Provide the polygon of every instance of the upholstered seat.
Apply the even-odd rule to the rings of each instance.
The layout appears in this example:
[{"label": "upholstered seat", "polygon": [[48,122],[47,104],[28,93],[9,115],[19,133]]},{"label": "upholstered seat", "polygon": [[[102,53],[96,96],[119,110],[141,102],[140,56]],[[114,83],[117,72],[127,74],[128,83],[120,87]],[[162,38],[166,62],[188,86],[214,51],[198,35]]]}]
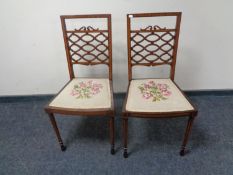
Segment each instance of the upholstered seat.
[{"label": "upholstered seat", "polygon": [[96,109],[100,108],[102,109],[107,108],[111,108],[111,98],[110,83],[109,79],[100,79],[80,78],[73,78],[65,87],[54,99],[49,105],[51,107],[65,108],[80,109]]},{"label": "upholstered seat", "polygon": [[179,89],[173,82],[172,80],[168,79],[140,79],[138,80],[131,80],[129,87],[128,97],[127,100],[126,107],[126,111],[133,112],[169,112],[186,111],[195,110]]}]

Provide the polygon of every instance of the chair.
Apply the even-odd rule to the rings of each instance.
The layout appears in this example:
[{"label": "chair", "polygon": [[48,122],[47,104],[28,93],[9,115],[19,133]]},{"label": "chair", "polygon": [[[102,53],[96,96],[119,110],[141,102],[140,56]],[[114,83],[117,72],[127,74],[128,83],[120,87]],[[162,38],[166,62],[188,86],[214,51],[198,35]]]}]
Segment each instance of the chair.
[{"label": "chair", "polygon": [[[143,118],[161,118],[184,117],[188,117],[188,121],[180,153],[181,157],[186,153],[185,149],[194,119],[197,114],[197,110],[189,101],[182,91],[174,81],[176,60],[181,18],[181,12],[170,12],[166,13],[153,13],[131,14],[127,15],[127,29],[128,51],[128,77],[129,83],[126,97],[124,102],[122,114],[123,116],[123,132],[124,152],[123,157],[128,158],[127,144],[128,140],[128,118],[134,117]],[[170,65],[170,77],[166,79],[160,79],[156,78],[148,79],[132,79],[132,68],[135,66],[160,66],[163,65]],[[154,19],[159,19],[163,21],[164,17],[170,17],[175,18],[176,23],[174,28],[167,28],[163,26],[153,25],[155,26],[147,26],[142,28],[136,27],[136,29],[132,29],[132,18],[136,24],[137,19],[141,20],[150,19],[153,17],[157,17]]]},{"label": "chair", "polygon": [[[66,147],[64,145],[57,126],[54,114],[73,115],[98,116],[105,116],[109,117],[111,151],[111,155],[115,153],[114,146],[114,108],[112,84],[112,41],[111,18],[111,14],[98,14],[96,15],[79,15],[61,16],[61,21],[63,33],[65,47],[68,65],[70,80],[54,98],[45,108],[45,110],[48,114],[52,125],[54,129],[62,151],[65,151]],[[89,66],[100,65],[100,64],[108,66],[108,78],[87,78],[75,77],[74,66],[78,64]],[[83,19],[90,20],[104,20],[106,24],[105,29],[101,29],[90,26],[83,26],[76,28],[77,26],[71,26],[72,30],[67,28],[67,24],[71,21],[76,22]],[[101,28],[105,28],[102,25]]]}]

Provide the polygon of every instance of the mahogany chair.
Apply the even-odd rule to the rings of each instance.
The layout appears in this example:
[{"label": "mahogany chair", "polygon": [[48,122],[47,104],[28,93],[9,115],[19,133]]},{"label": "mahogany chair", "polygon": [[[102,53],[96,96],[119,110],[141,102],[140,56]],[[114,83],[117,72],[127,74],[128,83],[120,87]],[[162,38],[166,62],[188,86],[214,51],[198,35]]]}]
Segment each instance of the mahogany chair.
[{"label": "mahogany chair", "polygon": [[[107,116],[109,119],[111,151],[111,155],[115,153],[114,146],[114,106],[112,84],[112,41],[111,18],[111,14],[99,14],[95,15],[79,15],[61,16],[61,21],[63,33],[65,47],[68,65],[70,80],[44,109],[48,114],[52,125],[54,129],[62,151],[66,150],[61,137],[55,119],[54,114],[74,115],[95,116]],[[78,64],[89,66],[100,65],[100,64],[108,66],[108,78],[87,78],[75,77],[74,66]],[[73,20],[74,24],[78,20],[84,20],[82,19],[90,20],[101,20],[105,22],[106,26],[101,25],[101,29],[90,26],[82,26],[78,28],[75,26],[70,26],[74,29],[67,29],[67,23]]]},{"label": "mahogany chair", "polygon": [[[129,82],[127,94],[123,106],[123,128],[124,156],[126,159],[128,156],[127,148],[128,136],[128,118],[134,117],[143,118],[161,118],[184,117],[188,117],[188,122],[180,152],[181,157],[185,154],[185,149],[194,119],[197,114],[197,110],[190,102],[182,91],[174,81],[177,52],[181,18],[181,12],[169,12],[167,13],[151,13],[131,14],[127,15],[128,64],[128,78]],[[150,79],[132,79],[132,68],[135,66],[160,66],[162,65],[168,65],[170,68],[170,76],[166,79],[160,79],[156,78]],[[175,18],[175,27],[158,26],[154,24],[150,26],[146,26],[142,28],[136,27],[136,29],[132,29],[132,18],[135,22],[139,19],[140,20],[150,19],[153,17],[162,20],[166,17]]]}]

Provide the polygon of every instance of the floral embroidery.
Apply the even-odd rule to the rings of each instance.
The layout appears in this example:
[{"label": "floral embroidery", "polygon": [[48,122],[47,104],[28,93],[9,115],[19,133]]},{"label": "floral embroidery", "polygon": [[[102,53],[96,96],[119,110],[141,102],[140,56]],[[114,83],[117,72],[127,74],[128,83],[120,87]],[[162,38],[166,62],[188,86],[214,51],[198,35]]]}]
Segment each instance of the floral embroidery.
[{"label": "floral embroidery", "polygon": [[100,89],[104,88],[103,87],[102,84],[96,83],[91,80],[90,80],[86,82],[82,82],[84,81],[77,83],[79,84],[74,85],[74,87],[71,92],[71,95],[76,97],[78,99],[90,98],[95,95],[99,93],[100,93]]},{"label": "floral embroidery", "polygon": [[143,98],[148,99],[152,98],[154,102],[157,101],[165,100],[171,95],[171,91],[167,90],[169,89],[169,86],[166,84],[158,83],[157,85],[154,81],[150,81],[146,83],[144,83],[139,86],[138,87],[143,97]]}]

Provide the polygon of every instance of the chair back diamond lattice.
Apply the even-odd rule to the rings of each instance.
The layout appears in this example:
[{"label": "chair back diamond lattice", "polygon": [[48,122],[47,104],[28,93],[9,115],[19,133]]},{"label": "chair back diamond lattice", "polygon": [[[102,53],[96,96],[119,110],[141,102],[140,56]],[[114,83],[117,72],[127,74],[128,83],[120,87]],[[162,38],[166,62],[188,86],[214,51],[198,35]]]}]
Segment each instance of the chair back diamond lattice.
[{"label": "chair back diamond lattice", "polygon": [[[133,79],[132,78],[132,67],[137,65],[146,66],[171,65],[170,79],[174,79],[175,67],[177,51],[179,34],[180,25],[181,17],[181,12],[170,12],[168,13],[153,13],[133,14],[127,15],[128,51],[129,76],[129,80]],[[132,29],[131,20],[133,18],[138,18],[159,17],[163,17],[166,16],[176,16],[176,23],[175,28],[162,27],[158,25],[150,25],[143,28]]]},{"label": "chair back diamond lattice", "polygon": [[[102,64],[108,65],[109,69],[109,78],[112,79],[112,52],[111,19],[111,15],[107,14],[100,14],[96,15],[81,15],[61,16],[61,19],[64,39],[66,50],[67,59],[70,73],[70,78],[74,78],[74,74],[73,67],[74,64],[91,65],[95,65]],[[100,29],[93,26],[83,26],[79,28],[75,28],[71,30],[67,30],[66,23],[66,19],[79,19],[82,18],[87,18],[85,19],[94,18],[107,18],[107,29]]]}]

